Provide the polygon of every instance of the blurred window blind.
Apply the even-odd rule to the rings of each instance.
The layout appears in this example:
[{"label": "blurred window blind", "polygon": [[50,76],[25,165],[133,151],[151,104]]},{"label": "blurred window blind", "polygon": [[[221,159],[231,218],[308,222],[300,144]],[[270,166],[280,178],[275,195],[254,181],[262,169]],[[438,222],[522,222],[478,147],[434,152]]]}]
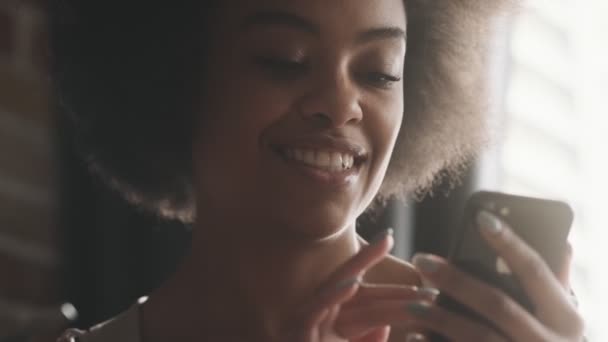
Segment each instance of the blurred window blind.
[{"label": "blurred window blind", "polygon": [[[503,191],[527,195],[548,197],[567,200],[575,210],[576,218],[570,238],[575,254],[574,267],[572,272],[573,286],[577,293],[585,320],[590,341],[608,341],[608,328],[605,310],[608,306],[608,269],[606,265],[608,246],[608,220],[604,220],[608,198],[608,22],[608,0],[540,0],[531,2],[516,21],[511,39],[511,58],[509,80],[506,90],[506,110],[504,142],[491,160],[498,161],[498,177],[492,180],[493,185]],[[496,163],[485,168],[496,170]]]}]

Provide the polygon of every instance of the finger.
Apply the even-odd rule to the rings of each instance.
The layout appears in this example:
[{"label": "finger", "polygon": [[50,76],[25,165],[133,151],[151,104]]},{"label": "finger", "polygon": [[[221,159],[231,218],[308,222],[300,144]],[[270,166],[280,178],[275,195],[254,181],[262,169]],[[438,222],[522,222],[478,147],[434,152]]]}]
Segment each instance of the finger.
[{"label": "finger", "polygon": [[570,300],[567,293],[549,267],[535,250],[530,247],[509,228],[507,224],[494,215],[484,211],[478,217],[482,234],[488,242],[505,261],[522,285],[534,305],[538,318],[547,326],[558,331],[569,332],[582,326],[582,322]]},{"label": "finger", "polygon": [[363,300],[374,299],[387,299],[401,297],[404,299],[411,296],[415,296],[418,292],[419,288],[415,286],[400,285],[380,284],[372,284],[362,283],[356,297]]},{"label": "finger", "polygon": [[[406,310],[409,314],[411,318],[411,322],[416,325],[439,334],[447,338],[451,341],[460,342],[480,341],[489,342],[507,342],[509,340],[498,332],[484,325],[468,319],[465,317],[448,311],[431,303],[425,302],[411,302],[406,306]],[[529,339],[517,341],[534,341]]]},{"label": "finger", "polygon": [[428,340],[425,335],[424,335],[420,333],[411,333],[407,334],[405,342],[427,342]]},{"label": "finger", "polygon": [[320,341],[320,336],[326,335],[331,329],[339,312],[339,306],[335,306],[333,307],[327,308],[313,314],[309,319],[309,321],[302,324],[297,324],[294,330],[294,326],[287,327],[284,335],[288,336],[282,340],[298,342]]},{"label": "finger", "polygon": [[320,292],[329,291],[338,284],[345,281],[350,281],[350,279],[360,278],[366,271],[381,261],[385,257],[392,247],[394,242],[392,236],[392,229],[388,229],[379,235],[367,246],[363,248],[354,256],[337,269],[319,289]]},{"label": "finger", "polygon": [[397,324],[402,325],[410,318],[404,308],[409,301],[405,300],[398,301],[392,300],[386,300],[384,301],[376,301],[354,307],[344,307],[335,323],[336,332],[342,337],[348,340],[361,338],[376,329],[384,326]]},{"label": "finger", "polygon": [[422,287],[401,285],[369,284],[361,284],[355,296],[343,305],[347,307],[350,306],[363,305],[367,302],[381,300],[406,300],[408,299],[413,300],[417,299],[422,300],[434,301],[439,294],[439,290],[429,287]]},{"label": "finger", "polygon": [[427,299],[432,300],[440,293],[437,289],[430,287],[423,287],[403,285],[366,284],[365,283],[361,285],[357,294],[357,298],[363,300],[400,299],[398,298],[405,299],[419,297],[426,297],[420,299]]},{"label": "finger", "polygon": [[357,278],[340,283],[331,291],[325,291],[316,301],[312,302],[308,308],[304,310],[304,329],[311,329],[319,324],[327,318],[335,307],[342,303],[346,302],[354,296],[359,286],[359,279]]},{"label": "finger", "polygon": [[338,268],[318,290],[319,294],[316,300],[309,304],[308,308],[304,309],[304,325],[306,329],[311,328],[320,323],[325,317],[327,309],[345,302],[352,298],[357,291],[363,274],[370,268],[381,261],[390,250],[393,244],[392,234],[392,230],[390,229],[382,233],[372,241],[372,243],[359,251],[355,256],[350,259],[343,265]]},{"label": "finger", "polygon": [[341,310],[340,306],[336,305],[329,309],[328,313],[324,319],[319,323],[319,328],[321,332],[325,333],[329,333],[333,328],[335,322]]},{"label": "finger", "polygon": [[494,248],[499,255],[504,258],[508,266],[517,277],[526,291],[530,296],[536,308],[547,307],[551,307],[553,302],[563,300],[563,291],[556,278],[548,266],[536,251],[530,247],[509,228],[507,224],[496,216],[486,211],[482,211],[478,216],[478,222],[482,234],[492,248]]},{"label": "finger", "polygon": [[422,287],[405,285],[371,284],[364,284],[366,283],[360,285],[359,289],[356,296],[352,301],[363,302],[372,300],[393,299],[413,299],[415,298],[433,300],[439,295],[439,290],[431,287]]},{"label": "finger", "polygon": [[[354,298],[350,300],[341,307],[347,311],[356,307],[369,305],[370,302],[387,301],[394,300],[392,301],[417,300],[423,300],[431,302],[435,301],[440,292],[436,288],[385,284],[369,284],[363,283],[360,286]],[[420,333],[407,335],[406,332],[411,332],[411,329],[401,329],[397,328],[392,330],[392,334],[399,334],[405,339],[408,335],[410,339],[405,341],[417,342],[419,341],[423,342],[427,340]],[[365,337],[362,341],[357,340],[357,342],[368,341]]]},{"label": "finger", "polygon": [[429,280],[445,294],[472,309],[493,324],[501,331],[515,341],[522,341],[535,340],[538,336],[542,336],[546,330],[544,326],[525,309],[503,292],[469,275],[448,263],[440,257],[426,254],[418,254],[413,259],[414,263],[422,273]]},{"label": "finger", "polygon": [[565,254],[560,267],[559,273],[557,275],[559,281],[565,290],[570,291],[570,274],[571,266],[573,255],[573,250],[572,246],[568,241]]},{"label": "finger", "polygon": [[369,333],[365,336],[361,338],[356,340],[356,342],[387,342],[390,335],[391,330],[390,326],[384,326],[379,328],[374,329]]},{"label": "finger", "polygon": [[[336,326],[341,336],[347,339],[355,339],[367,333],[376,327],[384,325],[389,325],[396,327],[416,328],[416,330],[434,331],[448,338],[452,341],[462,341],[507,342],[506,338],[496,331],[488,327],[456,314],[451,313],[428,302],[412,301],[400,302],[391,301],[377,303],[357,310],[343,311],[337,321]],[[532,339],[524,339],[529,341]]]}]

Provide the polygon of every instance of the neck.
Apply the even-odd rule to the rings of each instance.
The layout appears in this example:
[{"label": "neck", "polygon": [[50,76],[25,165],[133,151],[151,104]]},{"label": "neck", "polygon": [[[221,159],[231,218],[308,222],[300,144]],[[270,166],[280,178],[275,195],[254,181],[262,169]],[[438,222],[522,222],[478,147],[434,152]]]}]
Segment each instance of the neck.
[{"label": "neck", "polygon": [[[144,309],[145,322],[159,327],[154,321],[163,322],[168,336],[154,340],[164,340],[168,337],[178,338],[174,332],[181,331],[180,339],[186,341],[221,337],[228,342],[231,338],[226,332],[238,332],[238,336],[232,336],[235,340],[257,336],[261,340],[273,340],[287,323],[286,319],[294,316],[302,305],[334,270],[358,251],[360,247],[353,224],[328,237],[321,239],[285,234],[260,234],[271,230],[248,226],[245,233],[242,229],[229,229],[246,225],[216,225],[211,222],[199,222],[195,225],[191,252],[184,260],[175,275],[151,297]],[[155,336],[163,336],[163,332],[155,332]],[[284,232],[288,230],[273,230]]]}]

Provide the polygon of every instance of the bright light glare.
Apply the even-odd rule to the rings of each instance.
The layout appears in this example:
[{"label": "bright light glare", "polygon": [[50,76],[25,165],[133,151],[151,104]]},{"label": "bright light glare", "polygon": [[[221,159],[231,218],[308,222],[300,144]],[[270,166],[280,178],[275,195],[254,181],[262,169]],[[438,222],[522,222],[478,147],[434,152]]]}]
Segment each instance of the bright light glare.
[{"label": "bright light glare", "polygon": [[508,114],[506,138],[500,157],[503,175],[500,187],[503,191],[568,200],[574,208],[576,216],[571,237],[575,255],[572,277],[573,286],[579,298],[581,312],[587,321],[589,342],[608,341],[606,310],[608,306],[608,268],[605,264],[608,257],[608,209],[608,20],[608,0],[555,1],[535,1],[516,24],[512,45],[513,66],[510,85],[507,92],[507,110]]}]

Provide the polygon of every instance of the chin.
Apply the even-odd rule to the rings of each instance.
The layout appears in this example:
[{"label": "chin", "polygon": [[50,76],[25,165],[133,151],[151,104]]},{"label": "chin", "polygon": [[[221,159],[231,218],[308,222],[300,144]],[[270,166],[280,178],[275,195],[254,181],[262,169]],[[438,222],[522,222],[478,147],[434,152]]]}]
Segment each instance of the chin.
[{"label": "chin", "polygon": [[350,210],[346,210],[330,204],[310,207],[303,210],[301,208],[282,210],[280,220],[284,223],[280,225],[287,228],[289,233],[303,238],[317,241],[329,238],[354,224],[356,220],[356,216]]}]

